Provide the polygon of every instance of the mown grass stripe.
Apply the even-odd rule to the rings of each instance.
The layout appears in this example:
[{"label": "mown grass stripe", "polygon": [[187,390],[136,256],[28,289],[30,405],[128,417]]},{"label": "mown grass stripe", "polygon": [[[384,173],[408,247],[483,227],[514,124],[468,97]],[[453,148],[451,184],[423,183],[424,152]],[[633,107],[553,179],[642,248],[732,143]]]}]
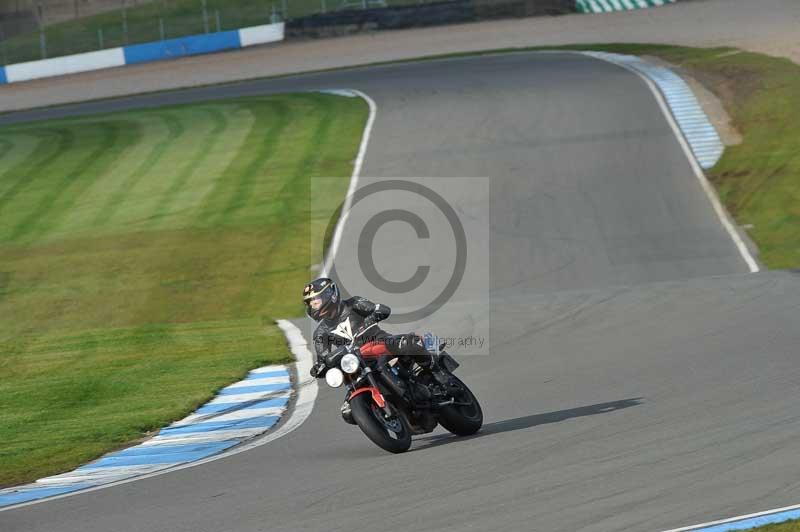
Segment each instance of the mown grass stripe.
[{"label": "mown grass stripe", "polygon": [[[13,170],[8,174],[19,175],[13,185],[0,196],[0,212],[32,181],[40,177],[46,168],[56,161],[74,145],[75,141],[74,131],[64,128],[49,130],[35,130],[31,133],[42,137],[42,141],[37,148],[28,158],[24,160]],[[54,142],[47,142],[54,139]]]},{"label": "mown grass stripe", "polygon": [[276,154],[276,148],[281,134],[288,124],[289,107],[282,99],[269,99],[258,104],[252,103],[242,104],[252,112],[254,119],[239,152],[247,154],[247,159],[234,158],[225,168],[206,197],[199,213],[197,221],[202,225],[223,225],[231,220],[232,216],[246,203],[257,179],[261,176],[266,162]]},{"label": "mown grass stripe", "polygon": [[[275,154],[277,146],[280,140],[280,136],[288,124],[288,108],[284,102],[276,102],[274,107],[273,120],[265,130],[261,131],[257,127],[251,132],[256,145],[260,144],[260,149],[256,150],[256,155],[242,174],[243,179],[239,180],[237,188],[220,215],[220,222],[224,223],[230,220],[236,212],[242,208],[250,198],[256,180],[264,170],[265,165]],[[257,140],[263,136],[262,141]]]},{"label": "mown grass stripe", "polygon": [[15,184],[14,178],[25,163],[32,164],[31,156],[40,145],[42,135],[36,135],[22,133],[13,136],[12,147],[9,151],[4,153],[0,165],[0,197]]},{"label": "mown grass stripe", "polygon": [[94,226],[103,226],[108,224],[117,212],[131,189],[143,178],[148,175],[174,143],[184,134],[185,129],[179,120],[169,113],[159,113],[158,117],[167,125],[167,134],[163,141],[156,140],[153,149],[137,168],[121,183],[116,192],[112,194],[93,222]]},{"label": "mown grass stripe", "polygon": [[33,235],[40,238],[53,236],[62,223],[73,211],[77,203],[97,180],[101,180],[106,176],[108,171],[112,171],[116,163],[135,139],[139,137],[135,122],[125,121],[114,121],[108,123],[107,134],[102,144],[104,149],[98,149],[94,159],[86,158],[87,166],[82,169],[78,168],[74,171],[71,182],[67,183],[63,194],[57,197],[51,210],[43,214]]},{"label": "mown grass stripe", "polygon": [[[314,128],[314,132],[292,173],[276,195],[279,201],[275,203],[278,209],[269,217],[279,224],[281,220],[289,220],[296,219],[298,210],[307,208],[309,201],[307,197],[310,189],[310,177],[319,176],[319,165],[325,151],[322,147],[329,146],[332,127],[335,121],[337,110],[335,106],[321,99],[319,94],[310,94],[305,97],[314,105],[314,115],[319,113],[320,117]],[[286,245],[288,240],[292,238],[296,230],[287,228],[287,230],[278,232],[270,243],[266,255],[266,259],[259,269],[261,271],[269,271],[272,264],[271,258],[277,250]],[[239,308],[245,308],[252,303],[254,298],[258,296],[251,290],[243,290],[239,295],[235,304]]]},{"label": "mown grass stripe", "polygon": [[[134,121],[137,133],[120,133],[116,145],[128,147],[103,172],[99,163],[61,195],[47,216],[27,237],[46,229],[47,239],[1,246],[0,274],[0,393],[5,407],[0,410],[0,486],[20,483],[70,470],[191,413],[225,386],[246,376],[249,368],[288,361],[284,338],[271,318],[298,312],[291,288],[306,281],[310,265],[307,247],[318,227],[308,218],[305,171],[339,178],[324,191],[336,203],[343,197],[368,111],[362,100],[320,95],[322,106],[309,104],[310,96],[275,95],[100,115],[48,124],[48,129],[66,129],[76,133],[75,145],[41,172],[2,212],[4,237],[51,193],[48,184],[76,168],[98,145],[100,133],[91,123]],[[263,145],[269,126],[276,121],[276,101],[288,108],[287,123],[272,156],[262,164],[244,203],[227,224],[216,223],[217,216],[232,200]],[[24,150],[3,159],[6,168],[24,158],[29,162],[0,183],[0,194],[40,161],[28,157],[38,149],[31,132],[39,125],[4,128],[0,137],[23,143]],[[228,120],[228,126],[182,187],[173,181],[194,159],[216,125],[209,119],[208,108],[218,109]],[[172,140],[162,114],[173,114],[186,131],[154,165],[152,160],[133,189],[125,184],[153,153],[155,142],[164,145]],[[326,135],[315,134],[324,106],[331,106],[336,117]],[[92,223],[122,189],[110,226]],[[216,219],[200,225],[198,217],[216,186],[219,192],[211,206]],[[161,202],[170,211],[154,229],[144,225]],[[53,132],[46,139],[49,150],[38,150],[41,157],[52,153],[59,137]],[[296,205],[283,206],[291,197]],[[162,197],[175,195],[169,203]]]},{"label": "mown grass stripe", "polygon": [[308,178],[318,175],[317,168],[323,154],[321,148],[329,139],[331,129],[334,119],[334,109],[331,105],[323,103],[318,95],[314,95],[313,101],[315,108],[315,113],[319,114],[319,120],[315,126],[311,142],[307,146],[290,180],[288,180],[278,195],[280,199],[288,192],[288,198],[278,203],[281,218],[294,213],[301,205],[305,208],[304,204],[296,200],[302,196],[306,196],[308,192]]},{"label": "mown grass stripe", "polygon": [[162,196],[151,217],[151,226],[157,225],[162,218],[169,212],[177,196],[195,172],[211,153],[214,147],[222,138],[228,126],[228,121],[224,114],[218,109],[208,108],[203,110],[208,114],[214,125],[211,130],[200,143],[197,152],[192,155],[190,161],[175,178],[169,188]]},{"label": "mown grass stripe", "polygon": [[6,156],[14,147],[16,145],[12,141],[5,139],[0,138],[0,160]]},{"label": "mown grass stripe", "polygon": [[233,179],[228,181],[228,188],[219,188],[221,175],[222,177],[231,165],[247,163],[247,156],[243,156],[243,150],[256,119],[251,106],[240,104],[219,105],[214,106],[222,112],[228,121],[227,128],[214,145],[212,151],[190,179],[190,183],[179,192],[172,207],[173,213],[162,219],[162,223],[174,227],[195,227],[208,224],[199,223],[203,212],[212,212],[208,205],[213,204],[218,208],[225,202],[227,195],[212,199],[212,191],[231,191],[234,183]]},{"label": "mown grass stripe", "polygon": [[[6,166],[7,161],[5,161],[6,157],[10,157],[10,155],[19,144],[9,140],[0,138],[0,144],[3,148],[0,148],[0,192],[1,194],[5,184],[4,176],[16,165]],[[23,162],[27,157],[27,156],[22,158]]]},{"label": "mown grass stripe", "polygon": [[[112,149],[117,142],[121,128],[125,127],[126,122],[104,122],[96,124],[101,133],[96,146],[69,172],[52,184],[34,209],[15,226],[10,236],[10,240],[18,240],[25,236],[33,236],[33,233],[40,234],[48,229],[52,222],[48,222],[42,219],[55,214],[51,212],[62,195],[66,194],[69,188],[85,174],[89,174],[93,169],[102,167],[110,162],[115,155]],[[69,200],[60,210],[61,216],[69,207]]]}]

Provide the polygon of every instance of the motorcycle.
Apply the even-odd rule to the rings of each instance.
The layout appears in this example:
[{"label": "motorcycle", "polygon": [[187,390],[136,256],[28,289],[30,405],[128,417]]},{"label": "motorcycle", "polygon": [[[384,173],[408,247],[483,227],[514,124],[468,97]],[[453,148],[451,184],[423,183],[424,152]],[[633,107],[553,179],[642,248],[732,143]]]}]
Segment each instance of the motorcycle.
[{"label": "motorcycle", "polygon": [[443,350],[446,344],[434,344],[439,348],[427,349],[431,357],[429,363],[420,364],[411,357],[392,358],[384,342],[369,342],[358,348],[354,342],[325,359],[325,380],[333,388],[345,386],[347,390],[346,400],[342,407],[342,417],[349,424],[357,425],[372,442],[390,453],[402,453],[410,448],[412,435],[430,433],[439,425],[455,435],[464,436],[476,433],[483,425],[483,414],[478,400],[467,386],[453,374],[459,364]]}]

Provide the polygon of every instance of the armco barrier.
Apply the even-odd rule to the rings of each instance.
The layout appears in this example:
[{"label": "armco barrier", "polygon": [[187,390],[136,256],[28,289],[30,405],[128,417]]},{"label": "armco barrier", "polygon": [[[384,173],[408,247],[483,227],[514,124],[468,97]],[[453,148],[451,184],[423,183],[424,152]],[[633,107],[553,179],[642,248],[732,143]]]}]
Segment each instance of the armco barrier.
[{"label": "armco barrier", "polygon": [[284,40],[284,23],[273,24],[250,27],[240,29],[239,32],[240,43],[242,47],[250,46],[280,41]]},{"label": "armco barrier", "polygon": [[5,67],[7,83],[23,81],[46,77],[50,77],[87,71],[122,66],[126,65],[122,47],[100,51],[9,65]]},{"label": "armco barrier", "polygon": [[124,47],[124,64],[136,64],[186,56],[239,48],[240,44],[239,30],[178,38],[155,42],[133,45]]},{"label": "armco barrier", "polygon": [[284,23],[277,23],[268,25],[245,28],[238,30],[191,36],[92,52],[10,65],[0,68],[0,84],[11,83],[102,69],[215,52],[280,41],[284,39]]}]

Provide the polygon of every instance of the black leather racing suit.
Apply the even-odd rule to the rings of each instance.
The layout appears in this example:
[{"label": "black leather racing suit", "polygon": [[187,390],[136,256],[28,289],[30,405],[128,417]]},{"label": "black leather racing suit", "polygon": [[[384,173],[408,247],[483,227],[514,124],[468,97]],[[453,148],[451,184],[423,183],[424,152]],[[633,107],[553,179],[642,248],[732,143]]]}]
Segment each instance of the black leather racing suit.
[{"label": "black leather racing suit", "polygon": [[421,356],[429,360],[430,356],[419,338],[412,333],[401,335],[391,335],[379,328],[377,323],[389,317],[391,309],[384,305],[376,304],[365,298],[356,296],[341,302],[338,315],[335,319],[324,319],[320,321],[313,335],[313,340],[318,364],[323,363],[326,356],[349,344],[354,339],[357,346],[376,341],[385,343],[390,353],[394,356]]}]

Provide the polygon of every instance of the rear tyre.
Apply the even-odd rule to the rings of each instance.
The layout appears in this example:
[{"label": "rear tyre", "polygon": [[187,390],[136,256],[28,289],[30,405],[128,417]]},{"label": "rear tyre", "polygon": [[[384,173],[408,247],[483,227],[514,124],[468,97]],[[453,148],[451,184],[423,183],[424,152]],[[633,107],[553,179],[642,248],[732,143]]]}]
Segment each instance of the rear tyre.
[{"label": "rear tyre", "polygon": [[449,375],[451,382],[457,390],[453,390],[453,395],[456,401],[469,404],[465,405],[454,405],[442,407],[439,413],[439,422],[445,429],[454,434],[461,436],[466,436],[474,434],[482,427],[483,419],[482,409],[477,399],[468,387],[459,379],[453,375]]},{"label": "rear tyre", "polygon": [[386,451],[393,453],[401,453],[407,451],[411,445],[411,432],[405,419],[394,406],[387,402],[394,415],[387,419],[384,415],[383,409],[377,406],[368,394],[363,394],[355,397],[350,401],[351,410],[353,419],[365,435],[374,443]]}]

